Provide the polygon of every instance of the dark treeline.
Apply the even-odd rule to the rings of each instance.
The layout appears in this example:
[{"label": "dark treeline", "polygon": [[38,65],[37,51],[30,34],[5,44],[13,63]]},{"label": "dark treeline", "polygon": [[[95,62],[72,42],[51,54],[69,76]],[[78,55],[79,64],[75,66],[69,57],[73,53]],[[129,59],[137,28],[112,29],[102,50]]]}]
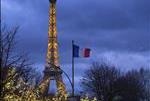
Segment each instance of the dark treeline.
[{"label": "dark treeline", "polygon": [[101,101],[150,101],[150,70],[142,68],[138,70],[131,70],[127,72],[123,72],[121,71],[117,68],[113,66],[108,65],[104,63],[102,63],[94,62],[90,68],[86,71],[84,76],[81,82],[81,84],[82,82],[83,92],[87,93],[87,91],[90,96],[95,96]]}]

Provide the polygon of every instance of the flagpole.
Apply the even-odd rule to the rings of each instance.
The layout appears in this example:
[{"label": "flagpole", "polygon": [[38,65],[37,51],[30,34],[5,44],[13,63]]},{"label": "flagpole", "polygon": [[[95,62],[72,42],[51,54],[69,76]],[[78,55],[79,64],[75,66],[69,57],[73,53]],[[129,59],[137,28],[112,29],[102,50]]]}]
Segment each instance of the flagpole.
[{"label": "flagpole", "polygon": [[73,47],[74,43],[74,40],[72,40],[72,95],[74,98],[74,56],[73,55],[74,51]]}]

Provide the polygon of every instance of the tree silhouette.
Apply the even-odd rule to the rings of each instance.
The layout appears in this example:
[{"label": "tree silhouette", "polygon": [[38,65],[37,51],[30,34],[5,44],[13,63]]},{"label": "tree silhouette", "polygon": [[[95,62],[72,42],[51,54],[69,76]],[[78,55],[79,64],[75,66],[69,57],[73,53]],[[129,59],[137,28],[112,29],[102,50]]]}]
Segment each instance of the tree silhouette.
[{"label": "tree silhouette", "polygon": [[[15,79],[16,82],[14,82],[14,84],[18,82],[17,81],[21,78],[22,78],[24,82],[32,83],[33,79],[35,79],[35,81],[39,81],[37,80],[40,79],[40,73],[39,73],[34,69],[37,69],[33,67],[31,61],[30,63],[30,59],[27,56],[27,54],[21,54],[17,51],[15,50],[17,49],[16,44],[16,35],[18,32],[19,27],[13,27],[9,29],[6,25],[2,25],[0,35],[0,59],[1,77],[0,81],[1,91],[2,91],[2,88],[9,82],[13,80],[11,79]],[[13,69],[14,70],[15,68],[15,73],[12,74],[14,75],[9,75],[9,71]],[[4,91],[1,93],[5,93]],[[4,94],[0,94],[2,95]]]},{"label": "tree silhouette", "polygon": [[132,70],[125,73],[120,72],[120,70],[112,66],[105,64],[101,64],[97,62],[95,63],[93,63],[89,70],[86,71],[84,76],[81,82],[83,87],[84,93],[88,93],[93,96],[95,96],[100,100],[104,99],[104,101],[149,101],[150,91],[150,82],[149,84],[150,78],[150,71],[142,68],[139,70]]},{"label": "tree silhouette", "polygon": [[94,96],[96,96],[99,100],[104,99],[104,101],[107,101],[112,98],[112,97],[114,93],[113,84],[120,76],[120,71],[115,68],[116,67],[109,66],[105,64],[99,64],[98,62],[94,62],[96,63],[93,63],[89,70],[86,71],[84,76],[82,80],[82,84],[84,91],[85,91],[93,95]]}]

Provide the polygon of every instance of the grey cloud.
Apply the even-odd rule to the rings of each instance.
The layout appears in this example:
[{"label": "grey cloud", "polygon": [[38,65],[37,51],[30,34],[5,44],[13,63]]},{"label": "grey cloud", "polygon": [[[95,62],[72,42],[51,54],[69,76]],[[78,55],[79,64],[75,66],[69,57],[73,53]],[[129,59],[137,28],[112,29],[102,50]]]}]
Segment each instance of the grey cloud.
[{"label": "grey cloud", "polygon": [[[93,1],[89,0],[83,1],[79,0],[73,1],[67,0],[62,1],[57,1],[57,22],[58,32],[60,57],[61,63],[69,63],[71,55],[71,41],[72,39],[76,40],[76,43],[82,47],[89,47],[93,49],[99,51],[119,51],[145,52],[150,50],[150,44],[149,36],[150,38],[149,29],[149,16],[150,8],[148,5],[150,0],[128,0],[124,1],[116,0],[97,0]],[[16,22],[20,24],[22,27],[20,34],[20,39],[22,40],[21,44],[21,48],[30,52],[34,58],[36,58],[38,62],[43,62],[45,58],[46,51],[47,45],[48,18],[49,2],[48,0],[41,1],[37,0],[23,0],[25,1],[15,0],[13,2],[10,0],[5,2],[10,5],[15,5],[14,9],[8,8],[6,10],[5,5],[1,14],[6,18],[8,22],[12,24]],[[9,6],[12,7],[14,6]]]}]

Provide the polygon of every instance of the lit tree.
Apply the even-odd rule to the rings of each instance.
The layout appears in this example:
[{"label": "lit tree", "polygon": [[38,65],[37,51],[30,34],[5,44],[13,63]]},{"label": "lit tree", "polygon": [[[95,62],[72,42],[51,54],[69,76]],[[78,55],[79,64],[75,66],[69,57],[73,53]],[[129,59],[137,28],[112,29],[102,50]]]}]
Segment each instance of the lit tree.
[{"label": "lit tree", "polygon": [[[2,89],[1,90],[1,100],[5,95],[5,99],[7,98],[6,95],[7,94],[9,93],[9,95],[15,95],[20,94],[23,88],[24,87],[19,87],[20,84],[17,81],[21,78],[24,83],[32,83],[32,82],[35,77],[35,81],[39,81],[40,75],[39,76],[37,72],[35,72],[35,68],[33,68],[31,62],[30,64],[28,57],[27,59],[26,54],[21,55],[21,54],[18,53],[18,50],[16,53],[16,35],[18,31],[19,27],[16,27],[8,29],[9,28],[5,26],[7,25],[3,25],[1,26],[0,39],[0,60],[1,76],[0,85]],[[39,82],[35,83],[38,84],[38,83]],[[20,88],[15,88],[18,87]],[[12,93],[13,91],[13,94]]]}]

